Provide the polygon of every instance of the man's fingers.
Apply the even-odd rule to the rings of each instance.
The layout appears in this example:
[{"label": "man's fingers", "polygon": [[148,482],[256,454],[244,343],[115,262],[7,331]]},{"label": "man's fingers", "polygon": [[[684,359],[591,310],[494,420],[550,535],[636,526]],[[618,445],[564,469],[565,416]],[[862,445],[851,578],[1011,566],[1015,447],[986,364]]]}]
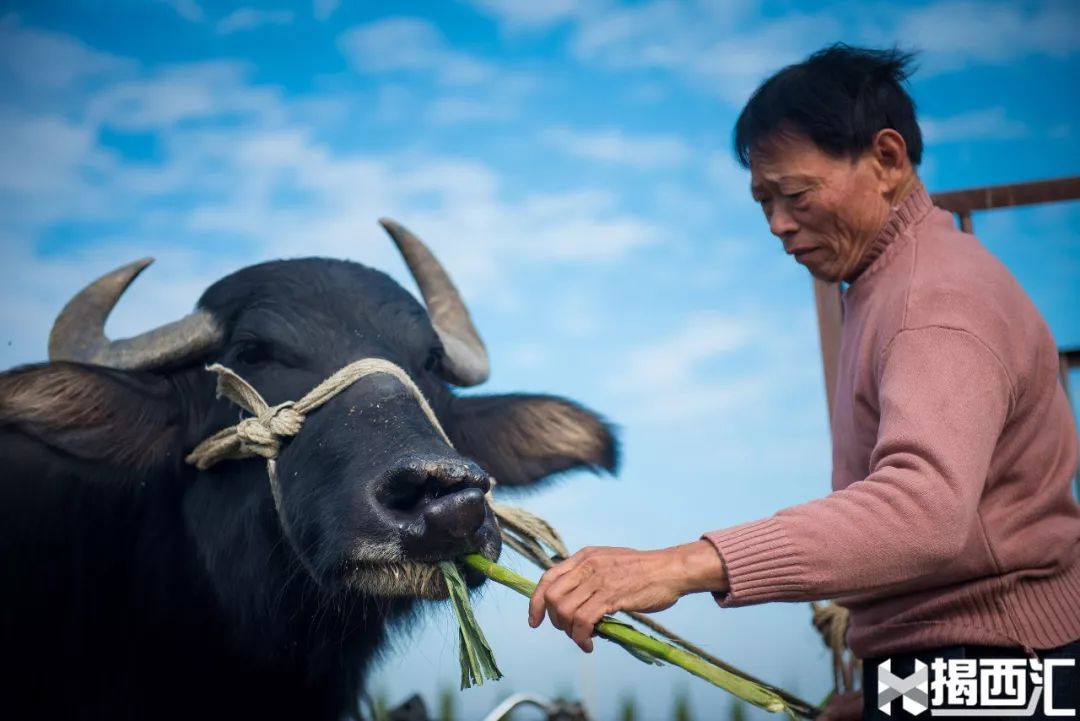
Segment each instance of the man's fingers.
[{"label": "man's fingers", "polygon": [[572,624],[569,632],[574,641],[587,653],[593,650],[592,637],[595,633],[595,626],[609,610],[605,602],[599,598],[599,594],[594,594],[575,612]]},{"label": "man's fingers", "polygon": [[543,619],[545,610],[544,589],[538,585],[530,599],[528,611],[528,622],[531,627],[535,628],[539,626]]},{"label": "man's fingers", "polygon": [[582,551],[548,569],[542,576],[530,599],[528,620],[531,627],[536,628],[542,623],[545,610],[548,604],[548,598],[550,587],[561,578],[574,569],[580,561]]},{"label": "man's fingers", "polygon": [[[543,621],[545,609],[554,624],[556,618],[552,614],[552,609],[560,604],[562,599],[578,585],[579,579],[576,574],[572,573],[573,567],[561,568],[557,566],[547,571],[542,578],[535,591],[530,601],[530,610],[529,621],[531,626],[538,627]],[[563,563],[570,563],[569,559]],[[557,570],[561,572],[552,573]]]},{"label": "man's fingers", "polygon": [[542,622],[547,604],[547,597],[549,589],[552,583],[565,573],[565,569],[560,569],[560,564],[546,571],[541,578],[530,599],[528,617],[530,626],[534,628],[539,626]]},{"label": "man's fingers", "polygon": [[596,590],[591,584],[583,583],[578,583],[580,579],[575,576],[569,576],[562,579],[551,587],[547,595],[547,612],[553,626],[570,634],[571,627],[577,610],[586,603]]}]

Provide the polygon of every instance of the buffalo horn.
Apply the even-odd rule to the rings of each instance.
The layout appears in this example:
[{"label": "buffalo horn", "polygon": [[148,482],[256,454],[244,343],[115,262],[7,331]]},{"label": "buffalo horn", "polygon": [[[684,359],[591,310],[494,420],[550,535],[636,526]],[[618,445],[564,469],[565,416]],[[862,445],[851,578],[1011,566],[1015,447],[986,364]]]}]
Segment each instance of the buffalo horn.
[{"label": "buffalo horn", "polygon": [[486,350],[472,322],[469,312],[458,291],[443,267],[423,242],[408,230],[393,220],[383,218],[379,222],[394,241],[419,287],[435,329],[444,347],[444,355],[441,371],[446,380],[458,386],[474,386],[482,383],[489,377],[490,369]]},{"label": "buffalo horn", "polygon": [[212,315],[204,311],[197,311],[178,320],[131,338],[111,341],[104,334],[104,325],[111,311],[128,286],[154,260],[146,257],[106,274],[83,289],[68,302],[55,321],[50,334],[48,348],[50,361],[73,361],[129,370],[158,368],[175,365],[203,354],[217,345],[223,336]]}]

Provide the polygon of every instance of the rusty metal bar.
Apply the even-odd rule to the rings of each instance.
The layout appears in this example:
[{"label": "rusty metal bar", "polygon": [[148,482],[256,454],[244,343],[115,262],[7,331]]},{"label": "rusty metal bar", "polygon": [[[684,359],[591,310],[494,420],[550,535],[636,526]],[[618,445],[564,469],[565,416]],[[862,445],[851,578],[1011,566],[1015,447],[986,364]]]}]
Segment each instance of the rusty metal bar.
[{"label": "rusty metal bar", "polygon": [[[1059,349],[1059,376],[1065,392],[1066,396],[1070,403],[1070,407],[1073,406],[1069,375],[1071,370],[1075,368],[1080,368],[1080,347],[1068,349]],[[1079,465],[1077,471],[1074,477],[1074,493],[1076,498],[1080,501],[1080,467]]]},{"label": "rusty metal bar", "polygon": [[840,292],[838,284],[825,282],[814,278],[813,285],[826,390],[826,396],[830,431],[838,367],[842,317],[842,309]]},{"label": "rusty metal bar", "polygon": [[973,226],[972,217],[970,212],[964,212],[962,213],[957,213],[958,223],[961,231],[969,234],[973,234]]},{"label": "rusty metal bar", "polygon": [[1080,175],[1047,180],[934,193],[932,197],[935,205],[961,216],[979,210],[1074,200],[1080,199]]}]

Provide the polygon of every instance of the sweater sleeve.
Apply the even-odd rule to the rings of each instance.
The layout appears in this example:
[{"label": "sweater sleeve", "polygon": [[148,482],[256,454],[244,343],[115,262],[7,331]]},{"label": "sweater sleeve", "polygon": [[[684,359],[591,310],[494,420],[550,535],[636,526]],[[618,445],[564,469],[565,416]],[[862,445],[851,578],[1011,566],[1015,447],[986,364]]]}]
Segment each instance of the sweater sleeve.
[{"label": "sweater sleeve", "polygon": [[879,429],[867,477],[821,499],[782,510],[768,518],[704,534],[723,556],[729,578],[729,593],[714,594],[722,606],[737,606],[776,600],[794,601],[830,598],[865,592],[907,592],[963,580],[943,572],[964,546],[972,528],[989,469],[990,460],[1012,402],[1012,386],[1005,368],[982,341],[966,331],[935,326],[901,331],[883,352],[878,370]]}]

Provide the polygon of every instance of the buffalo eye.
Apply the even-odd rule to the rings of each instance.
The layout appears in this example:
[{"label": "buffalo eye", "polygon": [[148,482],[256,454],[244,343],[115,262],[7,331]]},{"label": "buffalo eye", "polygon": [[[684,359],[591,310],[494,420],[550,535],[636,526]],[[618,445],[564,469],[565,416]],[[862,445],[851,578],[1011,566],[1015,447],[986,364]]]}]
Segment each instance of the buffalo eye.
[{"label": "buffalo eye", "polygon": [[425,371],[432,372],[436,370],[441,364],[443,352],[441,347],[434,347],[429,352],[423,366]]},{"label": "buffalo eye", "polygon": [[239,348],[236,354],[236,358],[239,363],[249,366],[254,366],[263,364],[269,362],[272,358],[269,345],[263,342],[255,341],[249,341],[242,344]]}]

